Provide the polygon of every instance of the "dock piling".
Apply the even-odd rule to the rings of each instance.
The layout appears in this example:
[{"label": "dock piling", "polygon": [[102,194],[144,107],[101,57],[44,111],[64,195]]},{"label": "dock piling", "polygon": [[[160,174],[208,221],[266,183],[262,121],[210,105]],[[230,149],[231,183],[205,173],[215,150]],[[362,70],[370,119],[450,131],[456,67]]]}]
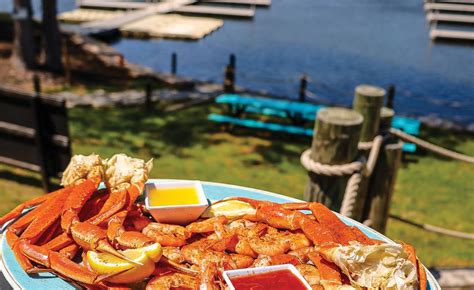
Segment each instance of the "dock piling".
[{"label": "dock piling", "polygon": [[391,86],[390,84],[387,90],[387,98],[386,107],[392,109],[394,108],[394,99],[396,90],[395,85],[392,84]]},{"label": "dock piling", "polygon": [[173,52],[171,58],[171,71],[172,75],[176,75],[177,71],[177,53],[175,52]]},{"label": "dock piling", "polygon": [[236,59],[235,54],[231,53],[233,54],[230,54],[229,59],[229,64],[235,71],[236,65]]},{"label": "dock piling", "polygon": [[224,80],[224,92],[227,93],[234,93],[235,91],[235,71],[233,67],[229,64],[225,67]]},{"label": "dock piling", "polygon": [[307,77],[306,75],[302,75],[300,78],[299,98],[300,103],[301,102],[305,102],[306,97],[307,81]]}]

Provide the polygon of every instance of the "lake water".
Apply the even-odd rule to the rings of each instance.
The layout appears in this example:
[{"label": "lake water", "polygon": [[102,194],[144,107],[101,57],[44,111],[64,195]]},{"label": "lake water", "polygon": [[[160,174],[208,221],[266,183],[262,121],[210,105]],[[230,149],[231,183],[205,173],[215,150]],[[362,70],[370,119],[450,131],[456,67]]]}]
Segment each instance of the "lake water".
[{"label": "lake water", "polygon": [[[200,41],[192,41],[121,39],[112,45],[122,52],[129,61],[148,66],[160,71],[169,71],[172,51],[178,53],[178,74],[204,80],[222,81],[223,69],[227,62],[229,54],[234,53],[237,58],[237,84],[246,87],[292,98],[297,96],[299,75],[305,73],[313,80],[307,88],[331,103],[351,105],[354,87],[362,82],[385,87],[390,84],[395,84],[397,88],[395,108],[399,114],[415,116],[430,116],[449,120],[474,128],[474,47],[450,44],[430,44],[429,30],[421,0],[274,0],[270,9],[258,9],[254,19],[250,21],[226,19],[223,27]],[[60,1],[60,10],[71,10],[74,6],[74,1]]]}]

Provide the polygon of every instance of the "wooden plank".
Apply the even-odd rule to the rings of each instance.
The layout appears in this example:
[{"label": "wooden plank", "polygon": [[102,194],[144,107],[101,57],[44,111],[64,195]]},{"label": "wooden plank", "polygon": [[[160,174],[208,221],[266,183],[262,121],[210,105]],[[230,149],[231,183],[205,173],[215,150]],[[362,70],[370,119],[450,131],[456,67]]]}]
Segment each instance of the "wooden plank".
[{"label": "wooden plank", "polygon": [[426,17],[427,21],[430,22],[444,22],[465,23],[474,23],[474,16],[469,15],[451,14],[447,14],[441,13],[443,14],[433,13],[428,13]]},{"label": "wooden plank", "polygon": [[436,3],[425,3],[424,6],[425,11],[434,10],[457,11],[460,12],[474,12],[474,6],[472,5],[456,4]]},{"label": "wooden plank", "polygon": [[199,2],[208,3],[218,3],[229,4],[246,5],[265,6],[270,6],[271,4],[271,0],[202,0]]},{"label": "wooden plank", "polygon": [[193,5],[181,7],[176,9],[175,12],[183,13],[198,14],[210,15],[219,16],[238,17],[247,18],[252,18],[255,14],[255,9],[233,8],[227,7],[205,6],[198,6]]},{"label": "wooden plank", "polygon": [[432,29],[430,32],[430,38],[434,40],[434,39],[438,39],[440,38],[444,39],[461,40],[465,40],[474,41],[474,32],[466,31],[445,30],[443,29]]},{"label": "wooden plank", "polygon": [[[437,1],[433,1],[436,3],[451,3],[468,4],[474,4],[474,0],[439,0]],[[426,3],[426,0],[425,1]]]},{"label": "wooden plank", "polygon": [[81,25],[81,28],[88,29],[97,29],[112,30],[117,29],[124,25],[143,18],[156,14],[162,14],[174,11],[179,7],[192,4],[196,2],[196,0],[174,0],[172,1],[168,1],[155,4],[150,4],[145,9],[131,11],[119,16],[105,20],[101,20],[85,23]]},{"label": "wooden plank", "polygon": [[144,9],[150,6],[150,3],[142,2],[133,2],[115,1],[111,1],[89,0],[83,0],[78,3],[78,7],[95,8],[99,8],[120,9]]}]

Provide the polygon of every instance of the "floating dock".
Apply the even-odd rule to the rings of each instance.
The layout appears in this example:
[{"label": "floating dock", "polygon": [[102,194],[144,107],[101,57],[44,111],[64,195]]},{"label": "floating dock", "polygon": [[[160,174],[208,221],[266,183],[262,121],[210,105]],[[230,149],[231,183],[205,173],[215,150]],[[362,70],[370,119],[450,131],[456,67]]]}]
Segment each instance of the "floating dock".
[{"label": "floating dock", "polygon": [[181,13],[192,14],[210,15],[215,16],[233,17],[246,18],[250,18],[254,17],[255,13],[255,9],[251,8],[247,9],[248,8],[233,8],[223,7],[209,6],[193,5],[189,5],[191,6],[186,6],[175,9],[175,12]]},{"label": "floating dock", "polygon": [[437,10],[442,11],[447,11],[466,12],[474,12],[474,5],[462,4],[442,3],[425,3],[424,6],[425,11]]},{"label": "floating dock", "polygon": [[[256,6],[271,6],[271,0],[165,0],[160,2],[152,1],[139,2],[114,0],[77,0],[78,10],[64,13],[59,16],[60,20],[65,22],[80,23],[79,27],[69,28],[81,34],[86,34],[98,37],[115,37],[121,33],[125,35],[137,37],[160,37],[198,39],[222,26],[222,21],[212,21],[208,18],[194,18],[190,19],[174,17],[151,17],[171,13],[206,15],[218,17],[254,18]],[[192,4],[212,3],[212,5],[194,5]],[[240,7],[244,5],[249,7]]]},{"label": "floating dock", "polygon": [[[427,1],[425,0],[424,9],[426,12],[426,18],[430,25],[430,39],[434,41],[440,39],[458,41],[474,41],[474,32],[471,28],[474,23],[474,0],[435,0]],[[439,29],[437,23],[443,23],[446,28]]]},{"label": "floating dock", "polygon": [[463,40],[467,40],[474,41],[474,32],[466,31],[449,30],[443,29],[432,29],[430,32],[430,37],[432,40],[439,39]]},{"label": "floating dock", "polygon": [[[193,17],[174,14],[161,14],[146,17],[143,19],[126,24],[119,29],[121,34],[128,37],[149,38],[155,37],[158,38],[184,39],[195,40],[200,39],[223,26],[223,21],[219,19],[200,17]],[[113,11],[89,9],[79,9],[72,11],[63,13],[59,15],[60,21],[70,23],[80,23],[94,21],[102,21],[123,15],[125,11]]]},{"label": "floating dock", "polygon": [[173,14],[166,14],[164,15],[155,15],[126,25],[120,28],[121,34],[125,36],[148,38],[154,37],[159,38],[187,39],[196,40],[200,39],[218,29],[223,25],[223,21],[219,19],[199,17],[192,17]]},{"label": "floating dock", "polygon": [[428,13],[426,17],[427,21],[431,23],[432,22],[443,22],[462,23],[468,23],[474,24],[474,16],[469,15],[455,14],[450,14]]}]

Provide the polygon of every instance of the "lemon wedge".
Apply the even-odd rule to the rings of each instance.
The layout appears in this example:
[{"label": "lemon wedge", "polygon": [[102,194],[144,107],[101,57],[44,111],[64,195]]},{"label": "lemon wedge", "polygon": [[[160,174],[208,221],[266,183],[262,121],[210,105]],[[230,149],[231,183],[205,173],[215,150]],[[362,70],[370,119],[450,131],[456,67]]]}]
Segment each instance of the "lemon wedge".
[{"label": "lemon wedge", "polygon": [[216,203],[208,207],[205,212],[200,216],[204,218],[209,218],[219,216],[225,216],[231,218],[235,218],[240,217],[246,215],[252,215],[256,213],[256,210],[249,204],[245,202],[236,200],[229,200]]},{"label": "lemon wedge", "polygon": [[99,253],[92,251],[87,251],[87,260],[92,269],[99,274],[112,274],[117,273],[117,275],[108,278],[105,280],[114,283],[129,283],[141,281],[153,273],[155,267],[155,263],[160,260],[162,253],[162,249],[160,243],[155,243],[149,246],[140,248],[121,251],[123,254],[132,260],[143,265],[137,265],[129,262],[108,253]]}]

